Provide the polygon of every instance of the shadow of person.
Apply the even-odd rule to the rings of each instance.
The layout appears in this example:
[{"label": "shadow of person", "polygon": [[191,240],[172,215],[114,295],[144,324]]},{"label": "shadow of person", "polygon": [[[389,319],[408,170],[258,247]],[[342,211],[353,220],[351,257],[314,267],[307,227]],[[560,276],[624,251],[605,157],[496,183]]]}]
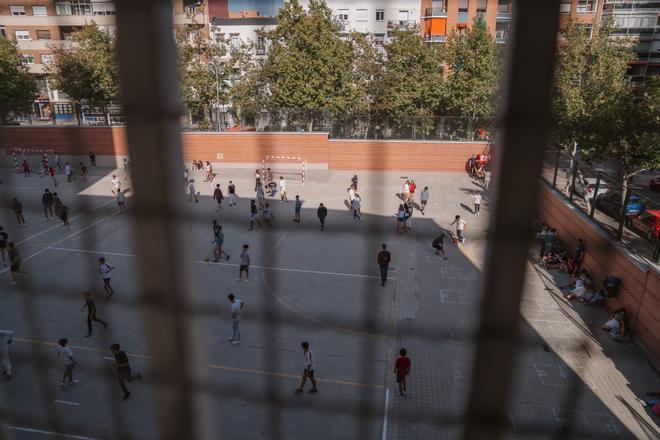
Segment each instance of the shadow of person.
[{"label": "shadow of person", "polygon": [[460,203],[460,206],[465,210],[472,214],[474,214],[474,211],[468,206],[463,203]]}]

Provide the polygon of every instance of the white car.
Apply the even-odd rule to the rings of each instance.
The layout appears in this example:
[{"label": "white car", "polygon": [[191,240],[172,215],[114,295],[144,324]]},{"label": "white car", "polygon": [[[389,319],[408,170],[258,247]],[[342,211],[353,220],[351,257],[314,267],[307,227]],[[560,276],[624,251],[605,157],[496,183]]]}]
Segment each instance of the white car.
[{"label": "white car", "polygon": [[602,179],[599,183],[598,194],[594,194],[597,180],[597,178],[585,178],[581,181],[576,180],[575,185],[575,191],[579,196],[583,197],[587,195],[588,199],[594,199],[598,195],[602,195],[608,192],[609,190],[607,183]]}]

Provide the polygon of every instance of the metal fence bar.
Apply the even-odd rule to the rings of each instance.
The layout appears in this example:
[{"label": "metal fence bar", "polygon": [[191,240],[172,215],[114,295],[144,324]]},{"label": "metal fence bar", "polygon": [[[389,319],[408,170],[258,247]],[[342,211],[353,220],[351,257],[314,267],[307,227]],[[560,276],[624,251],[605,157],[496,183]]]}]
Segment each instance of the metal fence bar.
[{"label": "metal fence bar", "polygon": [[[173,23],[170,3],[156,0],[133,1],[129,0],[117,0],[118,50],[123,103],[127,119],[127,138],[134,171],[133,182],[135,192],[133,212],[136,247],[142,258],[137,261],[148,344],[153,360],[149,368],[154,380],[160,384],[154,390],[162,439],[211,438],[209,420],[205,415],[208,405],[202,406],[196,385],[201,383],[201,361],[197,358],[199,339],[194,337],[192,322],[186,313],[191,302],[188,276],[189,266],[183,244],[183,224],[180,219],[183,208],[183,198],[171,195],[180,185],[181,165],[183,161],[179,122],[180,108],[175,44],[172,31]],[[158,261],[158,269],[153,268]]]},{"label": "metal fence bar", "polygon": [[513,34],[508,46],[503,99],[499,117],[499,147],[496,152],[495,210],[490,222],[482,295],[481,312],[468,401],[462,435],[464,439],[500,439],[506,427],[507,404],[515,370],[516,356],[519,346],[520,305],[530,243],[533,235],[533,220],[538,210],[538,196],[543,157],[551,121],[551,86],[554,74],[559,7],[559,0],[546,0],[534,2],[517,1],[513,10]]}]

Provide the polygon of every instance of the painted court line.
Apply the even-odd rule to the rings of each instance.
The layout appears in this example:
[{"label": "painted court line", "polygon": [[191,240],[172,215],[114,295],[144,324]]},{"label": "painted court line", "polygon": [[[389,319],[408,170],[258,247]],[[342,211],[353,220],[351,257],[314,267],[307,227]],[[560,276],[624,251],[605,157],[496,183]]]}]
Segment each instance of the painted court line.
[{"label": "painted court line", "polygon": [[383,421],[382,434],[382,440],[386,440],[387,438],[388,417],[389,397],[389,392],[390,390],[388,386],[385,391],[384,415]]},{"label": "painted court line", "polygon": [[[236,367],[231,367],[219,364],[205,364],[204,366],[208,368],[231,372],[250,374],[298,380],[299,380],[301,375],[295,374],[281,373],[262,370]],[[340,379],[330,379],[316,378],[317,382],[366,388],[383,389],[384,385],[363,383]],[[57,346],[58,344],[53,342],[41,341],[23,338],[13,338],[13,341],[50,346]],[[69,344],[70,347],[78,350],[107,354],[107,351],[91,347]],[[153,359],[150,356],[132,353],[127,353],[129,357],[149,360]],[[114,360],[114,358],[103,357],[109,359]]]},{"label": "painted court line", "polygon": [[[121,211],[117,211],[113,213],[103,217],[95,222],[82,228],[75,232],[36,252],[27,257],[22,259],[22,263],[23,262],[27,261],[54,247],[79,234],[90,228],[95,226],[100,223],[117,214]],[[4,268],[6,269],[0,270],[0,274],[7,272],[10,268]]]},{"label": "painted court line", "polygon": [[32,433],[52,436],[71,439],[80,440],[100,440],[95,438],[85,436],[66,434],[49,431],[31,428],[12,426],[7,426],[7,428],[15,431]]},{"label": "painted court line", "polygon": [[76,402],[67,401],[61,400],[54,400],[55,403],[59,403],[74,406],[79,406],[80,404]]},{"label": "painted court line", "polygon": [[[380,277],[376,275],[369,275],[345,273],[298,269],[273,267],[267,266],[250,266],[250,269],[256,269],[278,271],[303,273],[338,276],[374,279],[380,279]],[[49,246],[47,250],[84,253],[93,254],[136,258],[139,256],[135,254],[120,253],[118,252],[105,252],[89,250]],[[203,264],[223,266],[234,267],[238,267],[241,265],[234,263],[212,262],[207,262],[200,260],[194,260],[194,263],[199,264]],[[390,276],[388,279],[392,280],[396,278]]]}]

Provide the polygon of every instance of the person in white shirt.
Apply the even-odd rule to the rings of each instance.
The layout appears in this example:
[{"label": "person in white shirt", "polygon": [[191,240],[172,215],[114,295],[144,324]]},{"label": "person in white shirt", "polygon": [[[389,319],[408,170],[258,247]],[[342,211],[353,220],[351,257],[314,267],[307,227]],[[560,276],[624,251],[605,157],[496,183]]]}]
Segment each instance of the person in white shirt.
[{"label": "person in white shirt", "polygon": [[298,394],[302,393],[306,382],[309,377],[312,384],[312,389],[308,392],[313,393],[319,392],[318,391],[314,374],[314,367],[315,369],[313,352],[308,342],[302,342],[301,347],[303,348],[304,364],[304,369],[300,386],[300,387],[294,391]]},{"label": "person in white shirt", "polygon": [[272,229],[272,223],[274,216],[273,212],[269,204],[270,203],[266,203],[263,210],[262,215],[262,217],[268,229]]},{"label": "person in white shirt", "polygon": [[67,182],[71,182],[72,181],[73,173],[73,169],[69,163],[67,162],[66,161],[64,169],[66,177],[67,177]]},{"label": "person in white shirt", "polygon": [[355,198],[356,192],[355,188],[352,185],[349,189],[348,193],[349,197],[349,212],[352,211],[353,202]]},{"label": "person in white shirt", "polygon": [[233,336],[227,338],[233,345],[240,344],[240,332],[241,310],[243,306],[243,302],[236,298],[235,298],[235,294],[231,293],[227,296],[231,304],[230,308],[232,320],[232,324]]},{"label": "person in white shirt", "polygon": [[279,181],[279,189],[280,193],[281,201],[288,201],[287,195],[286,192],[286,187],[287,183],[283,176],[280,176]]},{"label": "person in white shirt", "polygon": [[189,190],[189,202],[194,200],[195,203],[198,203],[199,199],[199,194],[196,190],[194,184],[194,179],[190,179],[188,188]]},{"label": "person in white shirt", "polygon": [[478,190],[476,191],[473,196],[474,210],[474,215],[479,217],[480,213],[480,206],[482,197]]},{"label": "person in white shirt", "polygon": [[57,355],[65,367],[64,374],[60,386],[63,387],[66,385],[66,380],[68,377],[68,384],[78,384],[80,380],[73,380],[73,371],[77,363],[73,357],[72,351],[67,345],[69,339],[63,338],[58,341]]},{"label": "person in white shirt", "polygon": [[461,215],[456,215],[454,220],[450,225],[450,226],[456,224],[456,230],[457,238],[459,243],[462,243],[466,240],[463,236],[464,228],[465,230],[466,222],[459,216]]},{"label": "person in white shirt", "polygon": [[405,202],[409,202],[410,194],[410,182],[407,180],[406,180],[403,186],[403,199]]},{"label": "person in white shirt", "polygon": [[6,380],[10,380],[13,373],[9,352],[9,348],[12,341],[13,331],[0,330],[0,357],[2,360],[2,364],[3,370],[2,375],[6,375]]},{"label": "person in white shirt", "polygon": [[106,263],[105,257],[101,257],[98,261],[99,261],[99,273],[104,283],[104,289],[106,293],[106,299],[108,299],[113,295],[114,291],[112,287],[110,282],[111,280],[111,276],[110,272],[115,268],[112,264]]},{"label": "person in white shirt", "polygon": [[113,175],[111,180],[112,186],[113,187],[112,190],[113,195],[116,195],[119,191],[120,193],[120,188],[121,184],[119,180],[116,175]]},{"label": "person in white shirt", "polygon": [[486,190],[488,190],[491,180],[491,171],[487,170],[484,174],[484,185]]}]

